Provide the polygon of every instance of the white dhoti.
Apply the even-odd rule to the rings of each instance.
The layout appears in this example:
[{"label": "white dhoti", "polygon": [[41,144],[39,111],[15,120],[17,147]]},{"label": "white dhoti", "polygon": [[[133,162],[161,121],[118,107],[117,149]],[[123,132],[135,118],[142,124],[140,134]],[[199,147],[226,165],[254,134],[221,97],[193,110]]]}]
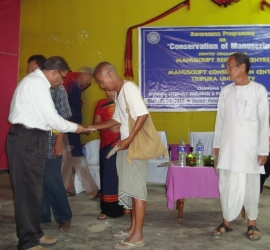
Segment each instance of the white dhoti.
[{"label": "white dhoti", "polygon": [[116,161],[118,178],[119,178],[118,190],[118,194],[119,204],[124,206],[124,208],[128,209],[132,209],[133,204],[131,199],[133,198],[145,201],[147,200],[147,188],[146,184],[147,178],[147,168],[149,164],[149,160],[134,160],[130,163],[126,163],[126,157],[128,150],[122,150],[117,152],[117,157]]},{"label": "white dhoti", "polygon": [[231,221],[235,219],[239,214],[244,205],[249,220],[256,220],[258,213],[258,209],[260,190],[260,174],[254,174],[242,173],[223,169],[219,169],[219,185],[220,199],[223,217],[226,221]]}]

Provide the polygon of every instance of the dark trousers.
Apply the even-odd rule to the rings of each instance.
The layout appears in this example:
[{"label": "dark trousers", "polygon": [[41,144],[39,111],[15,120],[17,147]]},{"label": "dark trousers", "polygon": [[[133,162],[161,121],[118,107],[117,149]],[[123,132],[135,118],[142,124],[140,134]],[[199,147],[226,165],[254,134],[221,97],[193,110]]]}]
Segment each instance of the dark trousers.
[{"label": "dark trousers", "polygon": [[43,182],[48,136],[47,132],[39,132],[41,131],[27,129],[20,126],[13,125],[11,128],[7,138],[7,152],[8,156],[10,173],[14,192],[14,201],[17,232],[17,237],[19,238],[18,249],[27,249],[39,245],[39,238],[44,235],[40,227],[40,219],[42,204],[43,186]]},{"label": "dark trousers", "polygon": [[261,174],[260,176],[261,180],[260,179],[261,183],[260,181],[261,184],[260,191],[261,193],[263,190],[263,186],[265,181],[270,175],[270,161],[269,157],[270,159],[270,155],[269,153],[268,160],[267,162],[266,162],[264,166],[265,170],[265,174]]},{"label": "dark trousers", "polygon": [[46,159],[45,169],[44,184],[44,199],[42,209],[41,222],[47,223],[51,222],[51,207],[52,209],[55,220],[58,224],[62,224],[62,223],[71,221],[72,213],[69,204],[62,178],[61,169],[62,157],[54,159]]}]

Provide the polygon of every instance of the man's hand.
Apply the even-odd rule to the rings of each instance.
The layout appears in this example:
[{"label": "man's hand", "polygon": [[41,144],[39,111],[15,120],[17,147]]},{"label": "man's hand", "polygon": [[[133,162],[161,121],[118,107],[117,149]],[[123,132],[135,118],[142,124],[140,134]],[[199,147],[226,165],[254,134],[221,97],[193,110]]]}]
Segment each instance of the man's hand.
[{"label": "man's hand", "polygon": [[144,114],[146,115],[138,116],[134,126],[130,134],[129,133],[129,137],[121,141],[120,142],[118,145],[119,146],[119,150],[123,150],[128,149],[130,144],[135,137],[142,128],[145,122],[149,115],[150,114]]},{"label": "man's hand", "polygon": [[267,162],[268,156],[264,156],[258,155],[258,158],[257,156],[259,166],[262,166]]},{"label": "man's hand", "polygon": [[86,128],[87,131],[84,133],[87,135],[89,135],[94,132],[98,130],[95,128],[94,129],[94,125],[88,125]]},{"label": "man's hand", "polygon": [[93,131],[91,132],[98,130],[93,126],[95,125],[89,125],[85,128],[89,131]]},{"label": "man's hand", "polygon": [[213,148],[213,151],[212,149],[213,156],[218,157],[219,155],[219,148]]},{"label": "man's hand", "polygon": [[87,129],[82,126],[83,125],[77,124],[78,126],[77,130],[74,132],[78,134],[87,132]]},{"label": "man's hand", "polygon": [[52,148],[52,152],[54,157],[56,158],[61,156],[62,154],[63,149],[61,141],[60,140],[60,144],[58,141],[56,141]]},{"label": "man's hand", "polygon": [[123,150],[128,149],[131,142],[130,138],[129,137],[119,142],[118,147],[119,147],[118,151],[121,150]]}]

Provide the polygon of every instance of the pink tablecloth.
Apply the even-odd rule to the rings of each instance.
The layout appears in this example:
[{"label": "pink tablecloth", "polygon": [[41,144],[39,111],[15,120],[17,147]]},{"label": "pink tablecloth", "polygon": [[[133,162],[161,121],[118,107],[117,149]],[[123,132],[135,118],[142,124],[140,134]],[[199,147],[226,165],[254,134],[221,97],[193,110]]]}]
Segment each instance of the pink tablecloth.
[{"label": "pink tablecloth", "polygon": [[174,201],[179,199],[188,198],[196,198],[200,197],[207,198],[219,198],[218,183],[218,177],[216,173],[214,168],[208,167],[180,167],[176,165],[173,165],[168,168],[166,184],[167,190],[166,194],[167,196],[167,204],[169,209],[172,209],[174,206]]}]

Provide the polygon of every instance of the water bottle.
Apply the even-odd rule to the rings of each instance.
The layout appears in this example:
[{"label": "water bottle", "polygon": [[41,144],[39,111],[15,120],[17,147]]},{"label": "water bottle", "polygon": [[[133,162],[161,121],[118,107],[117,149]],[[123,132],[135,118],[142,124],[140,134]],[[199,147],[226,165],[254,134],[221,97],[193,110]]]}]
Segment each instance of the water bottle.
[{"label": "water bottle", "polygon": [[186,166],[186,146],[184,142],[184,140],[181,140],[179,145],[178,148],[178,156],[179,166],[182,167]]},{"label": "water bottle", "polygon": [[199,140],[196,146],[196,166],[204,166],[204,146],[202,142],[202,140]]}]

